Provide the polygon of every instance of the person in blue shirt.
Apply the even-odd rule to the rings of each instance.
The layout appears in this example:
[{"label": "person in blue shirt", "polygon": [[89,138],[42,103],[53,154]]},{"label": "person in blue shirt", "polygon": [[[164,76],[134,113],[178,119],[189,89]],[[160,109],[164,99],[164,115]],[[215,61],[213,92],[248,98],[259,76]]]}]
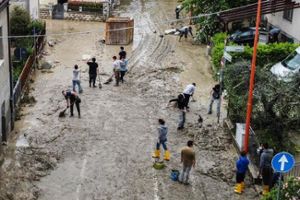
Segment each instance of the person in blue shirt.
[{"label": "person in blue shirt", "polygon": [[240,156],[236,163],[236,170],[237,168],[236,175],[236,180],[235,193],[241,194],[243,191],[245,186],[244,183],[245,176],[248,169],[249,161],[246,155],[246,152],[244,151],[242,151]]}]

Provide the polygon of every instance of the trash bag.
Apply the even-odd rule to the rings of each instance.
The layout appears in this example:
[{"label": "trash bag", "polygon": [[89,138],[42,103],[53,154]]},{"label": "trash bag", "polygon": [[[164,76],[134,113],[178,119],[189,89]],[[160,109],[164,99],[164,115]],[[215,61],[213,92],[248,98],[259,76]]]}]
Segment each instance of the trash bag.
[{"label": "trash bag", "polygon": [[173,170],[175,169],[171,170],[171,175],[170,176],[171,180],[176,181],[178,181],[178,179],[180,172],[177,170]]}]

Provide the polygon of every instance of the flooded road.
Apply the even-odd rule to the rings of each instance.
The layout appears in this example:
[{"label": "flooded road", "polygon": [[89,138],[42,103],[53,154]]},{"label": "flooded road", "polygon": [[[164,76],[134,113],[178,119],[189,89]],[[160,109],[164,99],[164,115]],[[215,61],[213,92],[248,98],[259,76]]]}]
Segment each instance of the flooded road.
[{"label": "flooded road", "polygon": [[[210,73],[209,61],[205,56],[205,47],[191,45],[191,39],[179,43],[176,36],[160,36],[171,24],[167,22],[174,18],[174,11],[177,1],[173,0],[160,1],[156,0],[135,0],[127,2],[116,11],[117,15],[134,17],[136,29],[133,44],[125,47],[128,53],[130,71],[125,78],[126,82],[119,87],[114,87],[112,83],[101,88],[88,88],[88,79],[87,66],[83,57],[95,56],[100,67],[102,81],[106,80],[112,72],[111,57],[118,54],[119,46],[105,46],[99,42],[103,37],[104,23],[60,21],[47,21],[48,34],[91,31],[87,34],[75,34],[56,36],[50,36],[46,39],[55,43],[54,47],[46,47],[44,60],[55,64],[50,70],[38,70],[30,94],[38,101],[33,105],[24,106],[22,120],[18,122],[15,134],[20,138],[16,147],[12,143],[7,149],[12,155],[1,168],[1,200],[11,195],[13,199],[70,200],[131,199],[158,199],[226,199],[230,200],[257,199],[255,190],[250,186],[241,197],[233,193],[234,179],[234,165],[236,154],[229,136],[216,123],[215,116],[206,116],[209,92],[214,83]],[[59,112],[65,108],[65,101],[60,91],[71,87],[72,71],[74,64],[78,64],[82,72],[82,84],[84,92],[81,96],[82,117],[78,119],[75,111],[75,117],[58,118]],[[183,131],[177,131],[178,110],[166,107],[167,101],[182,91],[185,85],[192,82],[197,82],[196,102],[191,103],[191,111],[187,115],[187,128]],[[191,185],[185,186],[173,181],[169,178],[172,169],[180,169],[180,150],[190,138],[194,140],[197,157],[197,164],[191,175]],[[169,128],[168,146],[171,152],[171,159],[164,170],[156,170],[152,167],[153,161],[151,157],[157,138],[157,118],[164,118]],[[199,113],[204,117],[204,127],[200,128],[197,122]]]}]

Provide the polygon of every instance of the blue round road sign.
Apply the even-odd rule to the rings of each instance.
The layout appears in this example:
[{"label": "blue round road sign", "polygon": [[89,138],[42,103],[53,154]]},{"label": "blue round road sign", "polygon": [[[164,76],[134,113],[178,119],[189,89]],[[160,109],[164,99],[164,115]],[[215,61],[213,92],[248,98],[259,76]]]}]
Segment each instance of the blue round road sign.
[{"label": "blue round road sign", "polygon": [[271,164],[272,162],[272,167],[276,172],[280,172],[285,173],[291,170],[294,166],[295,162],[294,157],[289,153],[285,152],[281,152],[277,154],[273,157]]}]

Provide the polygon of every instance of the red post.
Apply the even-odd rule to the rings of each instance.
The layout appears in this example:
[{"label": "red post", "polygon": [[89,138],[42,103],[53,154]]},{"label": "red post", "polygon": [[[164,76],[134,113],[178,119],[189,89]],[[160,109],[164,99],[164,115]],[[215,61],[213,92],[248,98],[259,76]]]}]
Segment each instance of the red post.
[{"label": "red post", "polygon": [[256,29],[254,43],[253,49],[253,53],[251,67],[251,73],[250,77],[249,90],[247,106],[246,124],[245,131],[244,150],[244,151],[248,152],[249,137],[250,127],[250,123],[252,110],[253,96],[253,92],[255,75],[256,65],[257,50],[259,35],[259,28],[261,20],[261,0],[258,0],[257,12],[256,21]]}]

